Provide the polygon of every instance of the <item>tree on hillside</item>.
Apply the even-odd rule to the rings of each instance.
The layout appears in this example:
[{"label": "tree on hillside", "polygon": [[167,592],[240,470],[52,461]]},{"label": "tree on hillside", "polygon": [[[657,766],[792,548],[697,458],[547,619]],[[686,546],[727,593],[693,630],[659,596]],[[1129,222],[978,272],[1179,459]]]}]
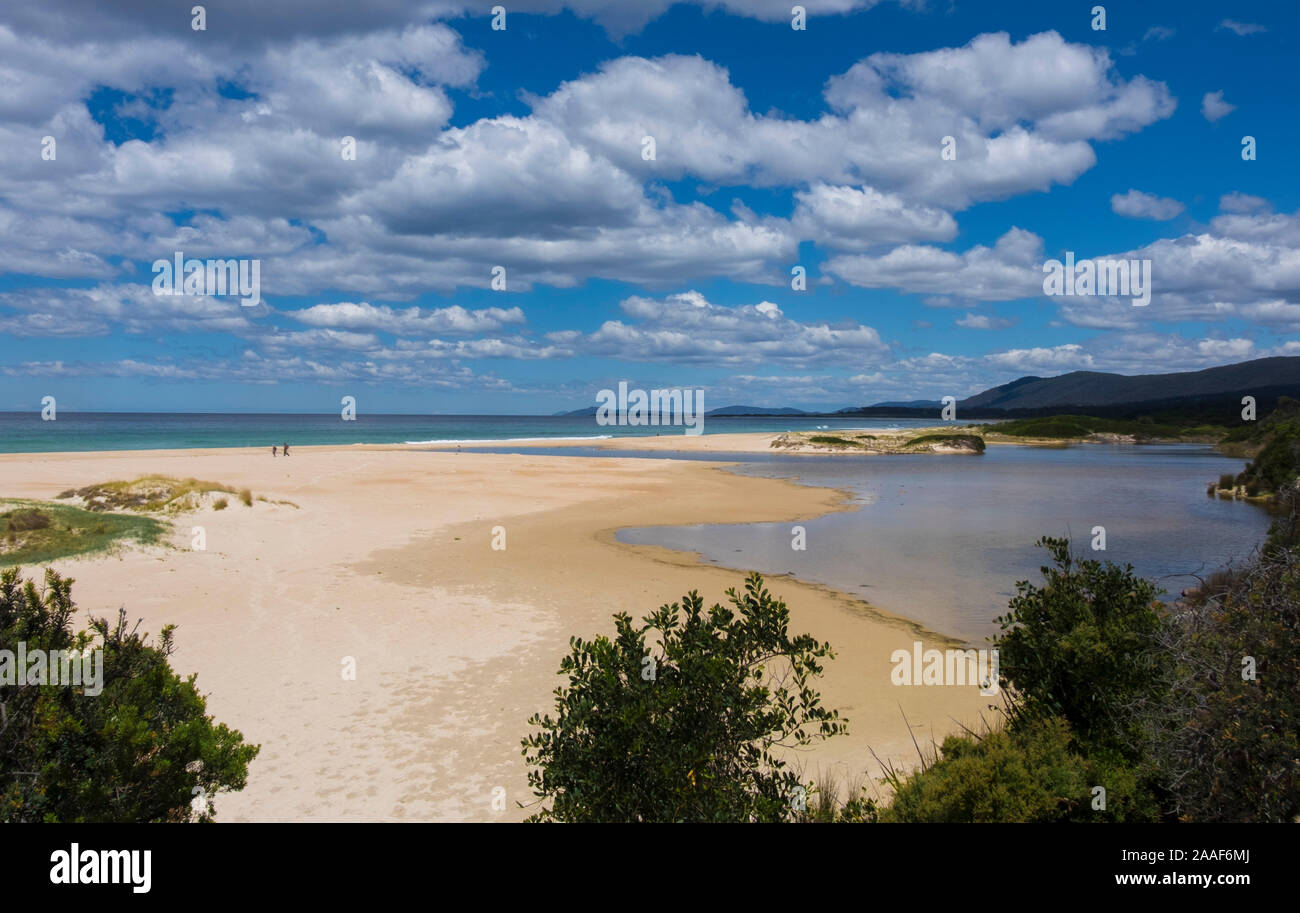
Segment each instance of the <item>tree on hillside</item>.
[{"label": "tree on hillside", "polygon": [[47,569],[43,592],[30,579],[19,584],[17,567],[0,573],[0,649],[14,656],[49,651],[103,651],[101,690],[83,685],[19,683],[17,675],[0,676],[0,822],[179,822],[212,820],[214,798],[219,792],[244,788],[248,765],[260,749],[243,743],[242,734],[212,720],[192,675],[183,680],[172,671],[168,659],[173,650],[173,626],[164,627],[156,647],[127,622],[123,611],[112,625],[107,619],[93,619],[90,630],[73,633],[71,623],[76,608],[71,597],[72,580]]},{"label": "tree on hillside", "polygon": [[783,748],[804,746],[844,731],[838,712],[824,708],[809,682],[823,671],[819,660],[832,656],[829,646],[806,635],[788,636],[789,610],[765,589],[760,575],[747,577],[743,593],[727,590],[731,608],[716,604],[707,610],[696,591],[648,616],[637,626],[626,613],[615,614],[616,637],[573,638],[559,669],[569,682],[555,691],[557,716],[534,715],[528,722],[541,730],[523,740],[530,782],[542,808],[529,820],[574,822],[655,821],[799,821],[810,790],[779,756]]}]

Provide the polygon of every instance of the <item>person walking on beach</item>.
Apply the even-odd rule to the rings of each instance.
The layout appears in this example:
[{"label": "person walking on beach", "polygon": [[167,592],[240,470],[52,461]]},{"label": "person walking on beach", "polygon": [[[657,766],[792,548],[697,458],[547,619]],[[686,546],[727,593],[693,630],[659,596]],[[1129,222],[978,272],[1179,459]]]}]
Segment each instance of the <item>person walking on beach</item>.
[{"label": "person walking on beach", "polygon": [[273,444],[272,449],[272,453],[273,457],[277,457],[277,446]]},{"label": "person walking on beach", "polygon": [[289,456],[289,445],[285,442],[282,446],[283,455]]}]

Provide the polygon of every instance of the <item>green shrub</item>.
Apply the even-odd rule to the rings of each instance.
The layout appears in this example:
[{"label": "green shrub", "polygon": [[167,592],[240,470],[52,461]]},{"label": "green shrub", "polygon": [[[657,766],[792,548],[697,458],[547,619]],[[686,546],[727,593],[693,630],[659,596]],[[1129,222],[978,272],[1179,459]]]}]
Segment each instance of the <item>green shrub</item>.
[{"label": "green shrub", "polygon": [[810,443],[829,445],[857,447],[862,446],[859,442],[836,436],[822,435],[815,435],[808,439]]},{"label": "green shrub", "polygon": [[30,508],[11,511],[3,515],[7,522],[7,529],[11,531],[28,531],[48,528],[51,524],[51,519],[47,513],[35,508]]},{"label": "green shrub", "polygon": [[634,624],[626,613],[615,614],[615,638],[573,639],[559,669],[568,682],[555,691],[556,717],[535,715],[528,722],[540,730],[522,741],[530,785],[544,807],[528,820],[576,822],[683,821],[794,821],[803,814],[794,799],[811,791],[778,755],[778,746],[798,748],[843,731],[838,713],[824,708],[810,683],[823,670],[819,660],[832,655],[829,646],[806,635],[788,636],[788,608],[765,590],[761,576],[749,575],[743,593],[728,589],[730,608],[716,604],[707,610],[695,591]]},{"label": "green shrub", "polygon": [[[1093,760],[1077,753],[1068,723],[1060,717],[1047,717],[1026,723],[1016,730],[999,729],[983,735],[950,736],[943,741],[939,759],[922,770],[899,780],[892,802],[881,813],[882,822],[915,823],[1149,821],[1157,819],[1160,810],[1149,792],[1140,785],[1138,777],[1123,764]],[[1105,808],[1100,808],[1094,787],[1105,789]]]},{"label": "green shrub", "polygon": [[984,453],[986,445],[983,439],[977,435],[961,434],[928,434],[919,436],[908,441],[903,446],[908,447],[933,444],[945,445],[966,446],[979,453]]},{"label": "green shrub", "polygon": [[1168,659],[1158,650],[1155,637],[1162,624],[1157,587],[1133,574],[1131,566],[1072,558],[1068,539],[1045,537],[1037,543],[1047,549],[1055,566],[1040,568],[1045,581],[1041,587],[1024,580],[1017,583],[1007,614],[996,619],[1001,631],[993,640],[999,651],[1001,676],[1018,697],[1016,712],[1028,716],[1061,715],[1086,749],[1118,749],[1134,757],[1139,736],[1129,708],[1138,699],[1159,697],[1162,666]]},{"label": "green shrub", "polygon": [[[173,648],[173,627],[164,627],[157,645],[149,644],[121,611],[115,623],[94,618],[90,630],[74,634],[69,623],[77,611],[70,594],[72,581],[48,569],[42,591],[31,581],[19,582],[17,568],[0,572],[0,649],[14,650],[20,640],[28,651],[102,650],[102,674],[97,688],[60,684],[0,685],[4,735],[0,740],[0,822],[123,822],[208,821],[214,814],[212,799],[220,792],[244,788],[248,765],[260,749],[244,744],[242,734],[212,720],[192,675],[182,680],[168,665]],[[192,805],[197,794],[207,800]]]}]

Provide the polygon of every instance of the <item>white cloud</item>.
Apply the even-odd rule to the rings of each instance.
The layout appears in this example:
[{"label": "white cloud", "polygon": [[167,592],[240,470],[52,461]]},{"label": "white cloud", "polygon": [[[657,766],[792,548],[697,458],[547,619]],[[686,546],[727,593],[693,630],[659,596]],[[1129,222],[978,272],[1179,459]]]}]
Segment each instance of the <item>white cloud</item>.
[{"label": "white cloud", "polygon": [[993,365],[1027,373],[1042,371],[1061,372],[1083,369],[1091,369],[1094,363],[1091,355],[1086,352],[1080,344],[1069,343],[1051,347],[1038,347],[1023,349],[1012,349],[984,356],[986,360]]},{"label": "white cloud", "polygon": [[1201,109],[1204,117],[1211,122],[1215,122],[1229,114],[1236,109],[1236,106],[1226,102],[1223,97],[1223,90],[1207,93],[1203,96]]},{"label": "white cloud", "polygon": [[732,307],[713,304],[695,290],[655,299],[635,295],[621,302],[621,309],[636,322],[606,321],[598,330],[573,341],[574,350],[582,354],[650,361],[696,362],[710,364],[744,364],[780,361],[803,362],[847,362],[855,364],[883,359],[890,351],[875,329],[852,321],[803,323],[789,318],[772,302]]},{"label": "white cloud", "polygon": [[458,305],[431,310],[414,307],[399,309],[366,303],[341,302],[315,305],[285,312],[291,319],[317,327],[379,331],[409,336],[451,332],[468,334],[495,331],[506,325],[525,322],[524,313],[520,308],[490,308],[470,311]]},{"label": "white cloud", "polygon": [[968,313],[965,316],[956,320],[955,325],[966,328],[987,330],[1008,328],[1015,325],[1016,320],[1012,318],[999,318],[993,315]]},{"label": "white cloud", "polygon": [[1241,22],[1230,19],[1224,19],[1217,28],[1230,30],[1239,36],[1243,36],[1260,33],[1268,31],[1268,27],[1261,25]]},{"label": "white cloud", "polygon": [[1197,349],[1201,354],[1217,359],[1225,359],[1233,361],[1237,361],[1249,358],[1253,356],[1255,345],[1253,341],[1245,338],[1233,338],[1231,339],[1208,339],[1200,341],[1197,345]]},{"label": "white cloud", "polygon": [[907,292],[983,300],[1013,300],[1042,294],[1043,240],[1030,232],[1014,227],[998,239],[993,248],[977,245],[960,255],[934,247],[910,245],[898,247],[881,256],[847,255],[832,257],[824,268],[853,285],[870,288],[896,288]]},{"label": "white cloud", "polygon": [[957,232],[956,222],[949,213],[933,207],[911,206],[899,195],[882,193],[870,187],[834,186],[818,182],[808,190],[795,192],[796,207],[791,226],[798,237],[811,239],[829,247],[852,250],[861,250],[880,243],[925,240],[944,241],[953,239]]},{"label": "white cloud", "polygon": [[[561,126],[566,134],[641,178],[694,176],[716,183],[869,185],[882,193],[901,193],[908,202],[954,208],[1070,182],[1096,162],[1089,140],[1114,139],[1172,114],[1175,104],[1165,85],[1139,77],[1126,82],[1116,76],[1106,51],[1067,42],[1053,31],[1013,43],[1005,32],[978,36],[965,46],[912,54],[874,54],[828,82],[825,97],[833,112],[809,122],[754,114],[724,68],[698,57],[622,58],[602,64],[599,72],[563,84],[548,97],[532,100],[537,116]],[[949,134],[957,140],[957,161],[941,162],[939,140]],[[641,159],[643,135],[656,139],[656,160]]]},{"label": "white cloud", "polygon": [[1236,192],[1223,195],[1220,199],[1220,210],[1229,213],[1249,213],[1269,208],[1268,201],[1260,197]]},{"label": "white cloud", "polygon": [[1114,213],[1131,218],[1150,219],[1160,221],[1167,221],[1180,215],[1185,209],[1182,203],[1173,199],[1160,197],[1131,188],[1125,195],[1116,194],[1111,197],[1111,206]]}]

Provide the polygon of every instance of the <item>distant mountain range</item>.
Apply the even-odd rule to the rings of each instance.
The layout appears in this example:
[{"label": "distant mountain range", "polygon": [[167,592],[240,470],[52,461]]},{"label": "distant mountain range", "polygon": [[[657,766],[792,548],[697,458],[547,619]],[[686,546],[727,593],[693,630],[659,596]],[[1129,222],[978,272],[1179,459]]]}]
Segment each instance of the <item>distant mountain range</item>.
[{"label": "distant mountain range", "polygon": [[[1275,405],[1279,395],[1300,398],[1300,357],[1272,357],[1191,372],[1133,375],[1086,371],[1077,371],[1050,378],[1027,376],[957,401],[957,419],[1024,417],[1060,413],[1133,418],[1141,415],[1202,416],[1208,421],[1240,414],[1242,396],[1254,396],[1261,416]],[[706,416],[777,415],[824,417],[938,417],[940,400],[887,401],[830,412],[813,412],[786,407],[729,406],[707,411]],[[596,414],[594,407],[557,414],[576,416]]]},{"label": "distant mountain range", "polygon": [[1053,378],[1025,377],[961,401],[958,408],[1014,410],[1173,402],[1210,399],[1236,395],[1272,395],[1300,390],[1300,357],[1274,357],[1192,372],[1128,376],[1098,372],[1078,371]]},{"label": "distant mountain range", "polygon": [[[1134,375],[1130,376],[1103,372],[1077,371],[1051,378],[1027,376],[958,401],[957,418],[1028,417],[1059,413],[1119,417],[1137,417],[1141,415],[1200,416],[1209,420],[1225,420],[1240,413],[1242,396],[1254,396],[1260,415],[1275,406],[1278,396],[1300,397],[1300,357],[1273,357],[1191,372]],[[840,412],[855,415],[932,415],[933,406],[901,410],[880,404]]]}]

